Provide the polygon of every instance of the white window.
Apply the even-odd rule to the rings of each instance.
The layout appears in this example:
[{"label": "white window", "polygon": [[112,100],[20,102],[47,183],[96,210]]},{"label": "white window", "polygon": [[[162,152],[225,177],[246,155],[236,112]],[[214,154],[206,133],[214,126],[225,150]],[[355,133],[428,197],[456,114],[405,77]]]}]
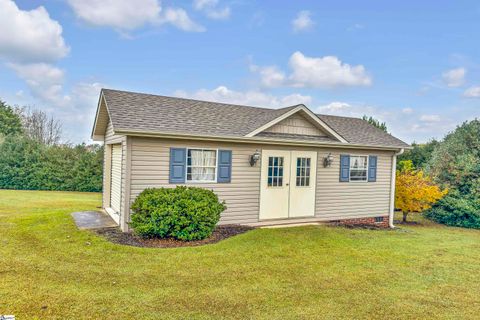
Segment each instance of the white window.
[{"label": "white window", "polygon": [[305,158],[301,157],[303,158],[297,158],[296,180],[296,186],[309,186],[310,178],[310,158]]},{"label": "white window", "polygon": [[268,168],[268,175],[267,180],[269,188],[270,187],[282,187],[283,185],[283,173],[284,167],[283,169],[284,158],[282,157],[269,157]]},{"label": "white window", "polygon": [[350,156],[350,181],[367,181],[368,167],[368,157],[366,156]]},{"label": "white window", "polygon": [[217,155],[217,150],[195,149],[188,149],[187,154],[187,181],[194,182],[216,182]]}]

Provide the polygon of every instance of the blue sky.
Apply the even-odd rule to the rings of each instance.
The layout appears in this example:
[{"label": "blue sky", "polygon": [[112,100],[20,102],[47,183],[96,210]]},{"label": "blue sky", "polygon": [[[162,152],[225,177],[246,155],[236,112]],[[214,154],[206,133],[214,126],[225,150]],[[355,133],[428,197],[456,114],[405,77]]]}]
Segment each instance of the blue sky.
[{"label": "blue sky", "polygon": [[43,109],[61,119],[67,139],[72,142],[88,141],[100,88],[104,87],[276,108],[303,102],[315,112],[351,116],[372,115],[386,122],[391,132],[407,142],[425,142],[432,137],[439,138],[462,122],[480,116],[480,3],[476,1],[249,1],[198,0],[188,1],[126,0],[0,1],[0,98],[11,104],[28,105]]}]

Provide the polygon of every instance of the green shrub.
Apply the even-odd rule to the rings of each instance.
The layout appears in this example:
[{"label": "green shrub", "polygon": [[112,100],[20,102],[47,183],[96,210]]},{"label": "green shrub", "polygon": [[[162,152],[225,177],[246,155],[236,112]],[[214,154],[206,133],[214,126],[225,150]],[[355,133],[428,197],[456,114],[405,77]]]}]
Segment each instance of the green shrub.
[{"label": "green shrub", "polygon": [[439,223],[451,226],[480,229],[480,203],[474,199],[463,197],[458,194],[450,194],[441,200],[430,209],[423,214],[428,218]]},{"label": "green shrub", "polygon": [[146,238],[151,238],[155,237],[164,238],[173,238],[186,241],[199,240],[209,237],[212,233],[219,220],[221,214],[226,208],[224,204],[219,202],[218,198],[213,191],[196,187],[177,186],[174,190],[173,188],[146,189],[138,196],[132,205],[131,225],[137,235]]},{"label": "green shrub", "polygon": [[0,142],[0,189],[42,190],[98,192],[102,190],[103,150],[103,146],[81,144],[76,146],[62,145],[47,146],[23,135],[10,135]]}]

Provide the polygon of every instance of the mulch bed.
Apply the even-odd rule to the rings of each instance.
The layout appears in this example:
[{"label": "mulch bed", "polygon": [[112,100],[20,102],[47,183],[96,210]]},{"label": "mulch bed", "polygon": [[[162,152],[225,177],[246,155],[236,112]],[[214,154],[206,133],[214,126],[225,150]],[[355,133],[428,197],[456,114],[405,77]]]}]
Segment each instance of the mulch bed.
[{"label": "mulch bed", "polygon": [[118,244],[140,247],[165,248],[180,247],[187,247],[198,246],[215,243],[233,236],[244,233],[253,229],[253,227],[237,225],[222,225],[217,227],[209,238],[197,241],[182,241],[170,238],[164,239],[146,239],[136,236],[132,233],[127,233],[121,232],[121,230],[117,228],[103,228],[92,230],[97,234],[105,238],[111,242]]}]

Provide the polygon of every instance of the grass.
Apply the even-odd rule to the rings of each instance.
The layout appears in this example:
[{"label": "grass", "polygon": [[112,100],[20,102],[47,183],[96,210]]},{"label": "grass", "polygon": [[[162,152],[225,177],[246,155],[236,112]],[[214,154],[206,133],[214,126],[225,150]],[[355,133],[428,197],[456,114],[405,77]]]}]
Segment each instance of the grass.
[{"label": "grass", "polygon": [[95,209],[101,202],[100,194],[57,192],[14,191],[0,190],[0,314],[15,314],[18,319],[243,319],[424,319],[477,319],[480,312],[480,231],[444,227],[420,219],[422,225],[402,227],[395,231],[355,230],[322,226],[314,226],[279,229],[258,229],[216,244],[199,247],[164,249],[137,248],[112,244],[89,232],[77,230],[70,215],[74,211]]}]

